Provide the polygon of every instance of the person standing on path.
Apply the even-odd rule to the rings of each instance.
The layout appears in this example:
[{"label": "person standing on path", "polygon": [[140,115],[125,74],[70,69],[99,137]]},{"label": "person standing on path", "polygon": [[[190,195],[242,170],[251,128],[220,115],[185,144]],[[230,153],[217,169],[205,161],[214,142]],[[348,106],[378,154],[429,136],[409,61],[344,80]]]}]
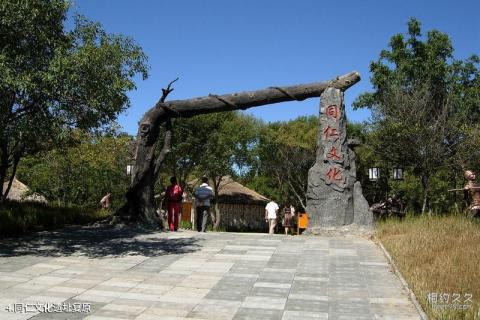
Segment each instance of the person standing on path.
[{"label": "person standing on path", "polygon": [[177,181],[176,177],[171,177],[170,180],[171,184],[167,188],[165,194],[166,205],[167,209],[169,230],[172,231],[177,231],[179,222],[179,216],[181,212],[182,201],[183,191]]},{"label": "person standing on path", "polygon": [[208,178],[203,176],[202,180],[202,184],[195,190],[194,195],[196,201],[196,226],[198,232],[206,232],[206,230],[208,219],[210,207],[210,201],[214,195],[213,190],[208,184]]},{"label": "person standing on path", "polygon": [[285,229],[285,233],[287,236],[290,228],[293,228],[293,218],[295,214],[295,209],[288,202],[284,208],[284,212],[283,225]]},{"label": "person standing on path", "polygon": [[274,234],[274,231],[276,224],[277,215],[279,208],[278,204],[273,199],[266,205],[265,210],[265,218],[269,225],[269,234]]}]

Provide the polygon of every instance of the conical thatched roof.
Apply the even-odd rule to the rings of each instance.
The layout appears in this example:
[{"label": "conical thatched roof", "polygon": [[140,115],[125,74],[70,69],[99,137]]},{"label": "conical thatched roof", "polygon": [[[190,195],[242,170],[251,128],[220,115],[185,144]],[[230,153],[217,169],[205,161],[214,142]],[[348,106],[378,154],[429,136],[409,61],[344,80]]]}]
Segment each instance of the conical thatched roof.
[{"label": "conical thatched roof", "polygon": [[[24,184],[15,178],[14,179],[11,188],[7,196],[7,200],[22,201],[42,202],[46,203],[48,201],[42,196],[34,193],[30,195],[30,189]],[[3,188],[4,192],[8,186],[8,182],[4,182]]]},{"label": "conical thatched roof", "polygon": [[[222,203],[254,204],[258,204],[262,205],[266,204],[269,200],[255,191],[248,188],[239,183],[234,181],[230,176],[224,176],[220,182],[219,191],[219,202]],[[189,187],[193,190],[200,184],[200,180],[195,180],[188,183]],[[213,183],[211,182],[208,184],[213,187]]]}]

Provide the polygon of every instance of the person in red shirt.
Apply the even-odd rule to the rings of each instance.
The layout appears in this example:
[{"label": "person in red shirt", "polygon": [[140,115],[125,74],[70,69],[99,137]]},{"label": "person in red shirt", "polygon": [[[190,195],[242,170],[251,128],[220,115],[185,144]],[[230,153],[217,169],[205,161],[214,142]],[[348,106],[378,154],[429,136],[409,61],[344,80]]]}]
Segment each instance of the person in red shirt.
[{"label": "person in red shirt", "polygon": [[181,207],[182,201],[183,191],[177,181],[176,177],[171,177],[170,179],[171,185],[166,188],[165,197],[168,215],[168,223],[170,231],[177,231],[179,222],[179,216],[181,212]]}]

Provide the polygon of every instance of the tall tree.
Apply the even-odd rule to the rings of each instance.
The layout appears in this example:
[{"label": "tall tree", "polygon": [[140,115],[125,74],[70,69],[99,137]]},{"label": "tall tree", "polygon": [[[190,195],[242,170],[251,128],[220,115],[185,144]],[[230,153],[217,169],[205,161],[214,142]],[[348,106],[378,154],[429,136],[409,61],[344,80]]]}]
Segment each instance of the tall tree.
[{"label": "tall tree", "polygon": [[[76,16],[73,30],[67,31],[64,24],[69,5],[67,1],[61,0],[30,1],[26,0],[0,1],[0,181],[13,180],[20,159],[27,154],[32,154],[50,147],[63,138],[69,136],[68,131],[77,128],[89,130],[104,127],[117,117],[128,106],[129,102],[126,92],[135,88],[133,77],[140,72],[144,79],[147,75],[146,57],[140,48],[130,39],[123,36],[107,34],[99,24],[91,22],[80,16]],[[3,190],[3,183],[0,183],[0,206],[10,189]]]},{"label": "tall tree", "polygon": [[387,50],[382,50],[378,60],[370,64],[371,81],[375,91],[371,93],[365,93],[359,96],[354,103],[354,107],[370,107],[373,114],[373,123],[377,138],[375,148],[384,163],[407,166],[420,177],[423,190],[423,202],[422,211],[428,210],[430,181],[432,174],[442,166],[451,165],[458,148],[465,139],[465,127],[479,119],[478,105],[480,104],[479,58],[475,55],[465,60],[454,60],[453,49],[449,36],[436,30],[428,31],[426,39],[422,40],[420,22],[413,18],[408,22],[408,35],[397,34],[392,37]]},{"label": "tall tree", "polygon": [[[217,200],[222,186],[221,182],[223,176],[241,174],[243,168],[248,168],[252,161],[251,151],[257,138],[257,122],[253,117],[235,112],[220,113],[197,116],[189,119],[177,119],[173,122],[174,130],[171,151],[167,159],[165,169],[179,178],[183,185],[188,188],[187,182],[206,175],[213,183],[214,195]],[[214,209],[211,213],[214,228],[218,228],[221,220],[221,213],[217,201],[215,203]]]},{"label": "tall tree", "polygon": [[256,122],[251,116],[247,116],[237,113],[231,113],[227,114],[215,114],[216,118],[224,118],[218,122],[218,129],[207,135],[208,139],[204,145],[205,149],[204,156],[199,164],[199,169],[207,175],[213,183],[213,187],[215,199],[214,208],[212,215],[213,226],[216,230],[220,226],[221,218],[221,213],[219,208],[218,199],[224,177],[228,175],[234,175],[241,173],[242,169],[249,166],[251,159],[249,155],[257,137],[256,130]]},{"label": "tall tree", "polygon": [[308,171],[315,161],[316,143],[316,139],[318,132],[318,117],[313,116],[309,117],[302,117],[286,122],[278,122],[265,125],[260,135],[259,142],[255,149],[258,154],[258,160],[255,175],[248,184],[268,196],[272,196],[284,202],[296,203],[300,207],[306,208],[306,198]]}]

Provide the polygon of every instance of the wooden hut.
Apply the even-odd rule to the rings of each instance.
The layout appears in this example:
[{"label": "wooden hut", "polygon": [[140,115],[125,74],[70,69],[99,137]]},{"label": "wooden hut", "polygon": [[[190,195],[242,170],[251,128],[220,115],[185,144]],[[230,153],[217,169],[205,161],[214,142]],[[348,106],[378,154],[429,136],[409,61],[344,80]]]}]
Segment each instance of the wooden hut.
[{"label": "wooden hut", "polygon": [[[221,181],[218,192],[219,193],[218,200],[219,209],[221,213],[221,227],[228,231],[266,231],[265,214],[265,207],[269,200],[255,191],[250,189],[235,181],[229,176],[224,176]],[[189,183],[190,190],[194,190],[200,184],[199,180]],[[187,194],[187,200],[193,200],[191,194]],[[192,210],[195,208],[195,203],[193,203]],[[212,188],[214,183],[209,183]]]}]

